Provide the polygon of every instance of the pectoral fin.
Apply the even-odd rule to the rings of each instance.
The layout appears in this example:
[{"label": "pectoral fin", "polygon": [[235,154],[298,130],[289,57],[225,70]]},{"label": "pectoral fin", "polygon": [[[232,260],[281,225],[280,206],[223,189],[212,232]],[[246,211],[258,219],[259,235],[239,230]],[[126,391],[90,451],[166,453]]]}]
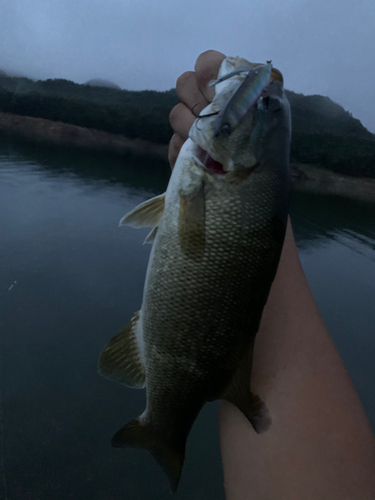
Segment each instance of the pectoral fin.
[{"label": "pectoral fin", "polygon": [[137,339],[137,326],[139,319],[139,312],[137,312],[128,325],[127,325],[108,342],[101,354],[98,365],[98,370],[101,375],[130,387],[137,388],[144,388],[146,380],[145,369],[140,353],[140,350]]},{"label": "pectoral fin", "polygon": [[187,196],[180,192],[180,206],[178,224],[179,238],[181,249],[187,256],[195,260],[200,260],[203,256],[205,245],[205,208],[204,187],[204,183],[203,181],[197,190]]},{"label": "pectoral fin", "polygon": [[150,227],[157,225],[163,215],[164,211],[165,201],[165,193],[162,194],[144,202],[139,205],[121,219],[119,225],[128,225],[135,228]]},{"label": "pectoral fin", "polygon": [[250,390],[250,384],[251,364],[249,361],[249,357],[247,354],[241,362],[230,383],[226,388],[220,398],[230,402],[236,406],[247,418],[257,433],[260,433],[267,430],[271,424],[271,420],[268,413],[268,409],[258,396],[253,394]]}]

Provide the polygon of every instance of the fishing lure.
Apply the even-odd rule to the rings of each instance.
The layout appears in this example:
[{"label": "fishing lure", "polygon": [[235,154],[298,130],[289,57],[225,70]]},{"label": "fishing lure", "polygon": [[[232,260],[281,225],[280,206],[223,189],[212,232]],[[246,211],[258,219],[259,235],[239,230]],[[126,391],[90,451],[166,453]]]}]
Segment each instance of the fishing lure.
[{"label": "fishing lure", "polygon": [[[219,112],[214,124],[214,139],[221,139],[229,136],[243,119],[258,100],[264,90],[270,82],[272,67],[271,62],[264,65],[260,65],[249,71],[246,77],[238,89],[228,103],[224,109]],[[244,70],[238,70],[228,74],[212,83],[211,85],[215,85],[231,77],[244,72]]]},{"label": "fishing lure", "polygon": [[[198,103],[196,104],[195,104],[191,110],[192,114],[199,120],[203,118],[211,117],[219,114],[219,111],[213,112],[214,113],[210,113],[203,115],[199,115],[194,112],[194,108],[200,104]],[[198,128],[198,124],[197,126],[198,130],[202,130]]]}]

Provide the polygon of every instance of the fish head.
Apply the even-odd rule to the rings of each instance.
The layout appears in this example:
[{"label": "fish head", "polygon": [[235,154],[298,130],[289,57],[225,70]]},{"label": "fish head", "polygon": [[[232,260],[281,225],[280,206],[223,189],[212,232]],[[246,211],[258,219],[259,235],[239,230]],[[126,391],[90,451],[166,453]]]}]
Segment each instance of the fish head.
[{"label": "fish head", "polygon": [[227,127],[225,122],[221,121],[222,126],[220,135],[217,129],[218,118],[224,111],[243,82],[247,73],[260,65],[256,63],[251,63],[241,58],[233,58],[227,57],[221,65],[218,78],[241,68],[242,72],[217,84],[215,88],[215,96],[212,102],[203,110],[190,129],[189,137],[197,146],[198,152],[197,156],[205,168],[211,173],[222,175],[228,172],[236,170],[255,167],[271,156],[283,155],[289,162],[289,153],[291,133],[291,124],[289,103],[283,89],[283,79],[281,73],[273,68],[268,83],[263,89],[260,96],[239,122],[229,123]]}]

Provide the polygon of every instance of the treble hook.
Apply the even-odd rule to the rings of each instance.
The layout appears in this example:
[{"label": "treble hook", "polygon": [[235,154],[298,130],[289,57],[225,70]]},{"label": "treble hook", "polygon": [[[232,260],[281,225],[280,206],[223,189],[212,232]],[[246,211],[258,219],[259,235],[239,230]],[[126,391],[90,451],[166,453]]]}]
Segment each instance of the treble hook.
[{"label": "treble hook", "polygon": [[[198,119],[200,119],[217,115],[218,113],[219,115],[219,111],[211,113],[204,115],[198,115],[194,112],[194,108],[200,104],[198,103],[196,104],[195,104],[191,110],[192,114]],[[197,124],[197,128],[200,132],[202,130],[200,129]]]}]

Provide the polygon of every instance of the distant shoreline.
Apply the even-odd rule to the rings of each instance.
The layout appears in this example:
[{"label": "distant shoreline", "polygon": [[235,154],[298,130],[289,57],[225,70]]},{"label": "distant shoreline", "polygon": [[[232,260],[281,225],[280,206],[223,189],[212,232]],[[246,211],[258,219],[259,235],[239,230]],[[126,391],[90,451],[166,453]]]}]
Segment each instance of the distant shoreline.
[{"label": "distant shoreline", "polygon": [[354,177],[346,176],[341,174],[337,174],[323,168],[314,165],[291,163],[292,180],[293,188],[299,191],[313,192],[321,194],[337,195],[360,201],[371,202],[375,202],[375,179]]},{"label": "distant shoreline", "polygon": [[0,112],[0,133],[11,137],[25,139],[38,143],[52,144],[57,146],[74,147],[84,150],[110,152],[120,154],[131,151],[137,154],[149,154],[167,158],[168,152],[168,145],[154,143],[150,141],[137,138],[131,139],[119,134],[114,134],[103,131],[87,128],[75,125],[41,118],[37,118],[2,112]]},{"label": "distant shoreline", "polygon": [[[66,123],[8,113],[0,112],[0,134],[14,138],[19,138],[42,144],[51,144],[62,147],[74,147],[82,150],[124,154],[130,152],[143,155],[155,155],[167,160],[168,152],[168,145],[156,143],[141,139],[130,139],[122,135],[82,127]],[[315,165],[292,163],[291,165],[293,186],[296,190],[343,196],[351,199],[369,202],[375,202],[375,179],[353,177],[337,174]]]}]

